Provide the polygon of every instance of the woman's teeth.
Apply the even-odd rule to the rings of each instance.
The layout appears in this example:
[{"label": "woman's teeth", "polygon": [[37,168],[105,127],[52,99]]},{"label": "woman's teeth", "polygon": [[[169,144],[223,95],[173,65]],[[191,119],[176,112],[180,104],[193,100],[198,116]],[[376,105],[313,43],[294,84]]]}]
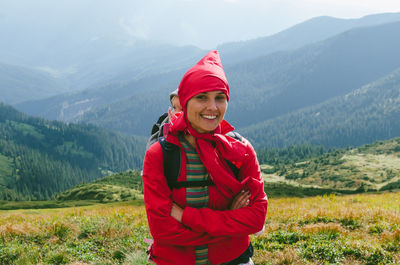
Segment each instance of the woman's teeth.
[{"label": "woman's teeth", "polygon": [[216,119],[217,116],[213,115],[201,115],[203,118],[211,120],[214,119]]}]

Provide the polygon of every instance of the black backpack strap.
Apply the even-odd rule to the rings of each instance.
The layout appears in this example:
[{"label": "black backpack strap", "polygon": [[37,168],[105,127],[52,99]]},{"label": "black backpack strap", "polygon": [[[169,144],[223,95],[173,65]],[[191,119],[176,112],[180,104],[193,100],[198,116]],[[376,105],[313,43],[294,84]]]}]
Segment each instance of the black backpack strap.
[{"label": "black backpack strap", "polygon": [[237,180],[239,180],[239,175],[240,169],[230,161],[226,159],[225,160],[226,162],[230,168],[234,175]]},{"label": "black backpack strap", "polygon": [[176,186],[177,180],[180,173],[181,161],[180,149],[177,145],[170,143],[165,140],[165,137],[160,137],[159,140],[158,140],[161,146],[163,154],[163,158],[164,174],[167,180],[168,185],[171,190]]},{"label": "black backpack strap", "polygon": [[164,137],[160,137],[158,140],[161,146],[163,154],[163,158],[164,174],[167,180],[167,183],[170,189],[177,189],[185,187],[201,187],[214,185],[211,179],[209,179],[202,181],[177,181],[180,173],[181,161],[181,157],[180,150],[179,146],[166,141]]}]

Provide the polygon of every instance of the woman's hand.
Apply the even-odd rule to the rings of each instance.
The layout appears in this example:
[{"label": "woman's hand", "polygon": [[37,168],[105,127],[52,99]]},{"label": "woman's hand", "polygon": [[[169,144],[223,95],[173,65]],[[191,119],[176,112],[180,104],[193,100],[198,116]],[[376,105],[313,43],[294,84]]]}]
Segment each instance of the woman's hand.
[{"label": "woman's hand", "polygon": [[183,209],[176,204],[174,202],[171,209],[171,213],[170,215],[179,222],[181,223],[182,221]]},{"label": "woman's hand", "polygon": [[246,191],[242,190],[241,192],[236,195],[233,199],[229,209],[232,210],[239,209],[243,207],[248,206],[249,202],[249,199],[251,195],[250,191]]}]

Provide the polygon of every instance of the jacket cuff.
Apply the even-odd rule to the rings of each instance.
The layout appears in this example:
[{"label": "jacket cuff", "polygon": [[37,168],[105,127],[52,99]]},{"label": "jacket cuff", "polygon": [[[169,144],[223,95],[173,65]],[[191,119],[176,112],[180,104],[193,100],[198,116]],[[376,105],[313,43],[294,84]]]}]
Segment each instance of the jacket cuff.
[{"label": "jacket cuff", "polygon": [[192,229],[192,231],[195,224],[196,217],[195,217],[197,213],[197,209],[190,207],[185,207],[183,212],[182,219],[182,224],[183,224],[188,227]]}]

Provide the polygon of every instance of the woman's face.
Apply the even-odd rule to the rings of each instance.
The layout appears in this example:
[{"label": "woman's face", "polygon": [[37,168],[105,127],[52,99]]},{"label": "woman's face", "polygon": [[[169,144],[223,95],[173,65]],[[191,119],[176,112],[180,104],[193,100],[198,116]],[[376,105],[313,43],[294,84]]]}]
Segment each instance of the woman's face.
[{"label": "woman's face", "polygon": [[199,93],[190,99],[187,103],[187,117],[192,127],[199,133],[207,133],[212,131],[216,129],[223,119],[228,105],[227,97],[223,92],[219,91],[211,91],[209,92]]}]

